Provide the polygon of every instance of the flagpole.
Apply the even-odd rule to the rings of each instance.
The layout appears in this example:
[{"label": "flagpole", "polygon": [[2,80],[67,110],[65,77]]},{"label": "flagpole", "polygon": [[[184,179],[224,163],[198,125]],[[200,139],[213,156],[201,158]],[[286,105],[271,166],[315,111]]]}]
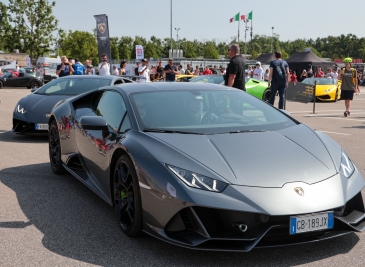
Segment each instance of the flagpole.
[{"label": "flagpole", "polygon": [[[252,55],[253,49],[252,46],[252,42],[253,32],[252,21],[252,17],[251,19],[251,45],[250,43],[251,49],[251,57]],[[251,15],[252,13],[254,11],[251,11]]]},{"label": "flagpole", "polygon": [[240,17],[239,15],[239,19],[238,30],[238,44],[239,46],[240,34]]}]

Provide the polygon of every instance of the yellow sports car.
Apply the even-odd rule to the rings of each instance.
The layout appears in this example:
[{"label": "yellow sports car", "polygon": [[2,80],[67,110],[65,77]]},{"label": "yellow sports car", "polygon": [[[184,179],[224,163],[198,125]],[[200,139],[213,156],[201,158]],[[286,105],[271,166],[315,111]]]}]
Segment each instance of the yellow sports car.
[{"label": "yellow sports car", "polygon": [[195,75],[176,75],[176,81],[179,82],[188,82],[190,79],[198,77]]},{"label": "yellow sports car", "polygon": [[328,78],[307,78],[302,81],[302,83],[307,84],[314,85],[316,81],[316,96],[319,100],[324,101],[333,101],[335,102],[340,99],[341,95],[341,82],[336,79]]}]

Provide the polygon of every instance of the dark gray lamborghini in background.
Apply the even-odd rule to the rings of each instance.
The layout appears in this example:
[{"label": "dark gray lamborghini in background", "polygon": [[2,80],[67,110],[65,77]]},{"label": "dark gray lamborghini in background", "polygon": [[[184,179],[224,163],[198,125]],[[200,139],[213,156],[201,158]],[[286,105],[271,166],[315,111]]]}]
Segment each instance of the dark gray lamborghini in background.
[{"label": "dark gray lamborghini in background", "polygon": [[123,83],[132,83],[133,81],[129,79],[115,76],[77,75],[69,76],[55,79],[38,89],[34,89],[34,93],[26,96],[19,100],[14,109],[13,116],[13,132],[20,134],[48,134],[48,120],[52,109],[58,102],[68,98],[103,86],[120,84]]},{"label": "dark gray lamborghini in background", "polygon": [[58,174],[69,172],[114,207],[123,232],[130,236],[137,236],[144,232],[167,242],[192,249],[235,251],[249,251],[255,247],[266,247],[313,242],[365,230],[365,212],[361,190],[365,185],[363,178],[349,157],[338,144],[322,132],[315,131],[266,103],[242,91],[213,84],[183,83],[145,83],[103,87],[66,100],[54,108],[49,119],[49,154],[52,170]]}]

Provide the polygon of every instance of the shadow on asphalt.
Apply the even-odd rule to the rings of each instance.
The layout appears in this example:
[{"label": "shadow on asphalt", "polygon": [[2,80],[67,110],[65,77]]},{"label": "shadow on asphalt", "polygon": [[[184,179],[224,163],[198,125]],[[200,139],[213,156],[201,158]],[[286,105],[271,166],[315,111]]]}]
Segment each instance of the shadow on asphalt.
[{"label": "shadow on asphalt", "polygon": [[0,227],[7,228],[23,228],[32,224],[44,234],[42,241],[45,248],[62,256],[93,264],[104,266],[220,266],[289,266],[305,264],[342,254],[348,253],[359,241],[359,237],[355,234],[350,234],[339,238],[303,245],[264,249],[255,249],[248,253],[236,253],[201,251],[195,251],[174,246],[146,235],[140,238],[129,238],[123,234],[117,221],[113,209],[79,181],[69,175],[55,175],[51,170],[49,163],[38,164],[8,168],[0,171],[0,182],[11,189],[16,193],[20,207],[29,220],[28,222],[0,222]]},{"label": "shadow on asphalt", "polygon": [[0,130],[0,142],[7,142],[26,143],[44,143],[48,142],[48,138],[46,135],[42,136],[32,135],[20,135],[13,132],[12,131]]}]

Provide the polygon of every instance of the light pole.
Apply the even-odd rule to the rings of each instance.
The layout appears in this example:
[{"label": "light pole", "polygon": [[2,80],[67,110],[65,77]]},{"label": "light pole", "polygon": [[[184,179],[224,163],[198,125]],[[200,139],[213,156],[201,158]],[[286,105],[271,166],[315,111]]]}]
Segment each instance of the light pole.
[{"label": "light pole", "polygon": [[172,57],[173,57],[172,42],[172,0],[170,0],[170,48],[172,53]]},{"label": "light pole", "polygon": [[178,32],[180,29],[181,28],[175,28],[175,29],[177,32],[177,39],[176,43],[177,53],[177,58],[179,58],[179,51],[178,53],[179,49],[178,51],[179,47],[179,44],[178,37],[179,39]]},{"label": "light pole", "polygon": [[245,56],[245,58],[246,60],[247,50],[246,46],[247,42],[246,40],[247,32],[249,29],[249,27],[247,27],[248,20],[243,21],[245,22],[245,47],[244,45],[245,52],[244,50]]},{"label": "light pole", "polygon": [[272,27],[272,32],[271,45],[271,53],[273,53],[273,36],[274,32],[273,34],[274,27]]}]

